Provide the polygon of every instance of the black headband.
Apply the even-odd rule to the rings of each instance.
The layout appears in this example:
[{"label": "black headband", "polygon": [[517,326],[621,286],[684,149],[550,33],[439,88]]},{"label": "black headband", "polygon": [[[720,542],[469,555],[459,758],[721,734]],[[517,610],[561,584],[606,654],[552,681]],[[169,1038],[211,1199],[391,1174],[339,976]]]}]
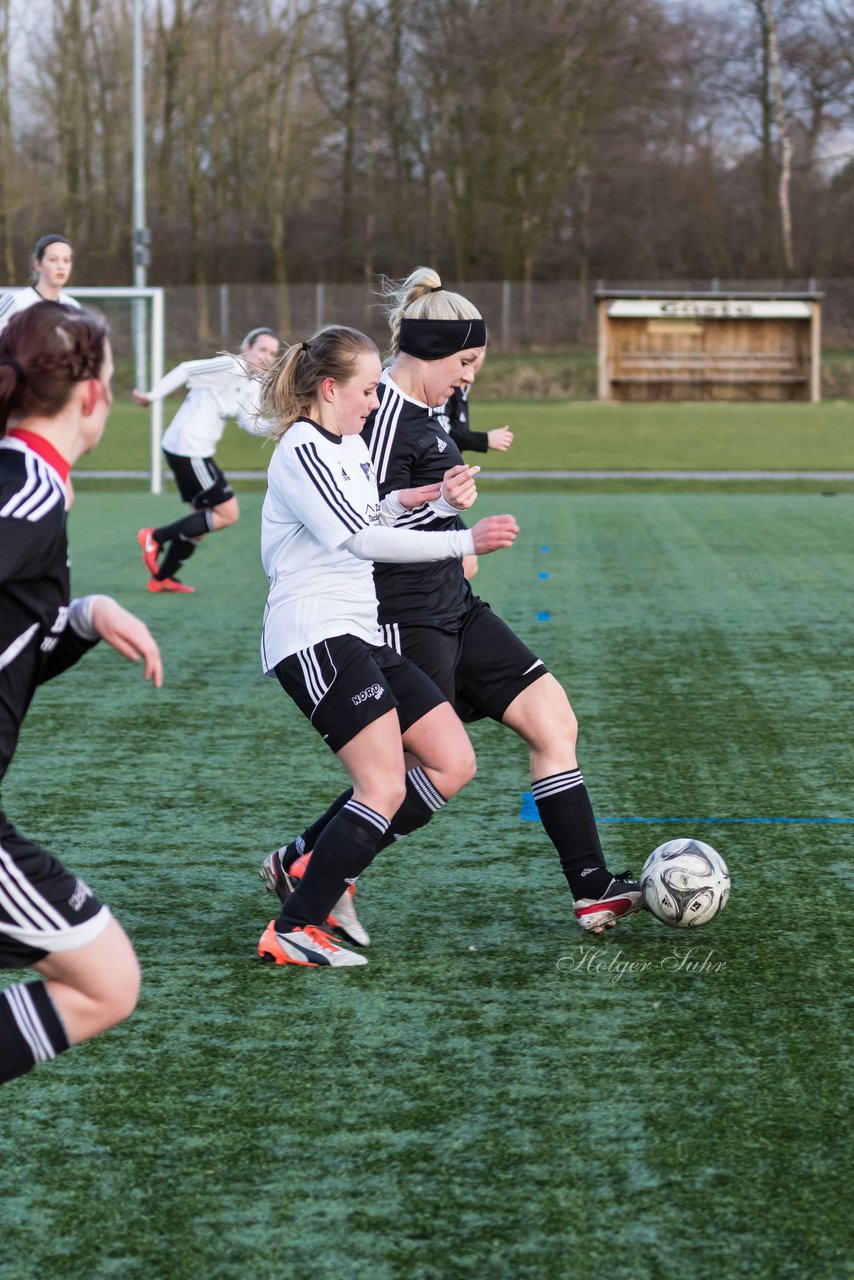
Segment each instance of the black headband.
[{"label": "black headband", "polygon": [[0,365],[5,365],[11,367],[15,373],[18,381],[24,381],[24,370],[18,361],[12,358],[0,358]]},{"label": "black headband", "polygon": [[62,243],[71,247],[70,241],[64,236],[60,234],[50,234],[41,237],[36,244],[33,255],[35,259],[40,260],[49,245],[53,243]]},{"label": "black headband", "polygon": [[461,351],[486,346],[486,328],[484,320],[478,319],[468,320],[402,319],[399,346],[400,351],[423,360],[437,360]]}]

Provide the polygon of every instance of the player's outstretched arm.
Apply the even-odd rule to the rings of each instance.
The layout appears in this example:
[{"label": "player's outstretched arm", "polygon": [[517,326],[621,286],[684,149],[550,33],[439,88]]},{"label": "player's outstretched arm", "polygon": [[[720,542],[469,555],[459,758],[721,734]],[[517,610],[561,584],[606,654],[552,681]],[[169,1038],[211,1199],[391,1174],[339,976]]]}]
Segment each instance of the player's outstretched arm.
[{"label": "player's outstretched arm", "polygon": [[132,399],[134,404],[144,408],[149,407],[151,401],[148,395],[136,389],[132,390]]},{"label": "player's outstretched arm", "polygon": [[99,636],[129,660],[136,662],[140,660],[144,662],[143,678],[152,680],[153,685],[158,688],[162,686],[163,678],[162,662],[158,646],[145,623],[120,605],[111,597],[99,595],[93,598],[90,617],[92,627]]},{"label": "player's outstretched arm", "polygon": [[484,518],[475,524],[471,529],[474,545],[474,551],[476,555],[487,554],[494,551],[511,546],[519,532],[519,527],[513,515],[499,515]]}]

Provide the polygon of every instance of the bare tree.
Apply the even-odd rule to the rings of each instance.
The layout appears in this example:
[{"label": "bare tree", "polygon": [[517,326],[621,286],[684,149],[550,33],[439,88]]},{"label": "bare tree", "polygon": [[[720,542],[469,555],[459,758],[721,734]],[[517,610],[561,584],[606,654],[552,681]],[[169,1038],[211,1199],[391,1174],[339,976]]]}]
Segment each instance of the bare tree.
[{"label": "bare tree", "polygon": [[768,48],[768,61],[773,89],[775,118],[781,153],[779,188],[779,200],[784,259],[787,273],[794,274],[794,258],[792,240],[792,226],[790,196],[792,148],[785,108],[776,21],[774,13],[773,0],[759,0],[763,16],[763,29],[767,36]]}]

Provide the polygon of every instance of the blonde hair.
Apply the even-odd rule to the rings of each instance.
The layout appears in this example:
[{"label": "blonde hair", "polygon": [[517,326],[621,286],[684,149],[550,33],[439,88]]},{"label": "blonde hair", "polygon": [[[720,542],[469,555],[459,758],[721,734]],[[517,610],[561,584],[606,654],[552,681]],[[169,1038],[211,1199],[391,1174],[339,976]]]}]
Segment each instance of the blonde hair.
[{"label": "blonde hair", "polygon": [[480,312],[462,295],[444,289],[439,274],[433,269],[426,267],[418,267],[402,282],[383,278],[381,282],[381,295],[389,301],[386,307],[391,331],[390,351],[393,356],[399,354],[401,322],[405,319],[454,320],[474,320],[482,318]]},{"label": "blonde hair", "polygon": [[332,325],[316,331],[309,340],[290,347],[272,366],[263,378],[258,413],[273,424],[265,434],[278,441],[299,418],[306,415],[318,395],[321,382],[330,377],[344,384],[354,376],[356,361],[361,354],[379,354],[376,344],[367,335],[349,327]]}]

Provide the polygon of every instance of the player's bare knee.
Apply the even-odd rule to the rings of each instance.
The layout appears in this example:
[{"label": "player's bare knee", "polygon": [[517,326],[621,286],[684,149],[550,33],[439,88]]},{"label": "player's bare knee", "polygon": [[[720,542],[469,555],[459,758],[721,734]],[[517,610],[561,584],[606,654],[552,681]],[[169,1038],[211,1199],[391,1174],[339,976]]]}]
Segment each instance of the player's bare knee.
[{"label": "player's bare knee", "polygon": [[233,498],[215,508],[218,523],[221,528],[229,527],[237,523],[239,516],[239,507],[236,498]]},{"label": "player's bare knee", "polygon": [[477,771],[477,764],[475,752],[467,738],[465,744],[456,750],[451,760],[449,760],[443,772],[443,780],[444,786],[440,788],[445,798],[449,798],[467,785],[474,777]]},{"label": "player's bare knee", "polygon": [[109,1025],[115,1025],[129,1018],[136,1008],[141,988],[141,977],[140,968],[135,955],[131,951],[131,955],[123,958],[123,962],[112,975],[113,978],[106,1002],[107,1010],[111,1019]]}]

